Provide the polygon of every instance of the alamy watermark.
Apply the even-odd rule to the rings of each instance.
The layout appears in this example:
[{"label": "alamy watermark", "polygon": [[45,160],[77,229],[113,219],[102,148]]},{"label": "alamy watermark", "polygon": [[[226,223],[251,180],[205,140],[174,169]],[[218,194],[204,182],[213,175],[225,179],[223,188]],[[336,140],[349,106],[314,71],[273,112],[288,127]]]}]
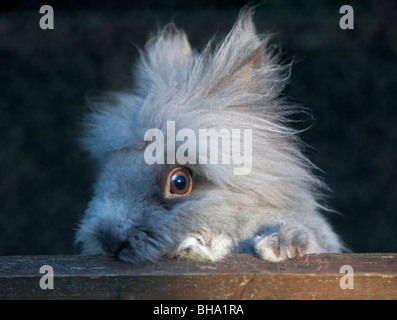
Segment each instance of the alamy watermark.
[{"label": "alamy watermark", "polygon": [[339,282],[339,284],[340,288],[344,290],[349,289],[354,289],[354,271],[352,266],[348,265],[342,265],[339,272],[342,274],[344,274],[341,278]]},{"label": "alamy watermark", "polygon": [[344,15],[340,18],[339,25],[342,30],[350,29],[354,29],[354,11],[352,6],[348,5],[344,5],[340,7],[339,13]]},{"label": "alamy watermark", "polygon": [[44,30],[49,29],[54,29],[54,11],[52,6],[48,5],[43,5],[42,7],[41,5],[39,12],[40,14],[44,14],[40,19],[39,24],[40,28]]},{"label": "alamy watermark", "polygon": [[39,283],[41,290],[51,289],[49,290],[54,289],[54,271],[52,267],[48,265],[44,265],[40,267],[40,274],[44,274],[40,279]]},{"label": "alamy watermark", "polygon": [[[354,11],[352,6],[348,5],[344,5],[339,8],[339,13],[344,15],[339,19],[339,25],[342,30],[350,29],[354,29]],[[40,28],[44,30],[50,29],[54,29],[54,8],[50,5],[44,5],[40,7],[39,13],[44,15],[40,19],[39,24]]]},{"label": "alamy watermark", "polygon": [[167,121],[166,138],[160,129],[150,129],[145,132],[144,141],[151,142],[145,149],[144,154],[145,162],[150,165],[155,164],[219,164],[227,164],[234,165],[233,172],[234,175],[246,175],[250,173],[252,168],[252,129],[199,129],[197,134],[194,130],[187,128],[180,129],[176,132],[174,121]]},{"label": "alamy watermark", "polygon": [[[354,289],[354,271],[352,266],[348,265],[344,265],[340,267],[339,273],[344,275],[339,279],[339,285],[340,289],[344,290],[349,289]],[[50,290],[54,289],[54,271],[52,266],[48,265],[44,265],[40,267],[39,273],[44,275],[40,278],[39,285],[42,290],[50,289]]]}]

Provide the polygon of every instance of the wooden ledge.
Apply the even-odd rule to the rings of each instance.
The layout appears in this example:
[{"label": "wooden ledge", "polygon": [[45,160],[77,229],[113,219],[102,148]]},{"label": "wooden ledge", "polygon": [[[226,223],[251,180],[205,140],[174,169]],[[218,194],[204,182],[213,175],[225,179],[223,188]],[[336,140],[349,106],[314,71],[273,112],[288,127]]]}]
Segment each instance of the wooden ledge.
[{"label": "wooden ledge", "polygon": [[[370,253],[366,254],[314,254],[280,263],[265,262],[252,255],[242,254],[233,255],[217,263],[201,263],[173,260],[164,260],[157,264],[134,265],[111,258],[91,256],[10,256],[0,257],[0,299],[158,299],[162,300],[175,299],[311,299],[397,299],[397,253]],[[40,268],[44,265],[52,267],[54,275],[53,280],[53,289],[41,289],[40,282],[50,285],[48,270],[40,272]]]}]

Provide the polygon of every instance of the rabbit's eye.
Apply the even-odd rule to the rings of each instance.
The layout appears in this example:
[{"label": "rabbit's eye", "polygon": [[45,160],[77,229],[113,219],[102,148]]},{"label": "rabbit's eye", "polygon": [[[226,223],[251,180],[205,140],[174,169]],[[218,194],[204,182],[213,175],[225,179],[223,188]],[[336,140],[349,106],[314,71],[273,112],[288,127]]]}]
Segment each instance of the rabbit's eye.
[{"label": "rabbit's eye", "polygon": [[174,198],[180,196],[184,196],[190,193],[192,189],[192,179],[190,174],[187,169],[180,167],[171,170],[168,175],[166,182],[165,193],[165,198]]}]

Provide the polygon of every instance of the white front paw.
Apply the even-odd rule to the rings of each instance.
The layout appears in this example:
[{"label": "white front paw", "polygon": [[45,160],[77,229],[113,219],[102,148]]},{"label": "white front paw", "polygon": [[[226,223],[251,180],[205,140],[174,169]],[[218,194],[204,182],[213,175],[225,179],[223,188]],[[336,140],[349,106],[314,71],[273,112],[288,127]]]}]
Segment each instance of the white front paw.
[{"label": "white front paw", "polygon": [[214,232],[206,228],[201,228],[200,230],[186,234],[182,240],[168,253],[168,256],[191,260],[202,261],[210,261],[212,262],[217,261],[223,258],[231,252],[232,245],[232,241],[229,236],[218,232]]},{"label": "white front paw", "polygon": [[290,228],[282,231],[273,233],[269,235],[263,236],[258,236],[254,238],[254,244],[255,250],[259,257],[265,260],[273,262],[278,262],[283,261],[296,256],[302,256],[306,253],[308,246],[308,236],[306,232],[300,229],[296,228]]}]

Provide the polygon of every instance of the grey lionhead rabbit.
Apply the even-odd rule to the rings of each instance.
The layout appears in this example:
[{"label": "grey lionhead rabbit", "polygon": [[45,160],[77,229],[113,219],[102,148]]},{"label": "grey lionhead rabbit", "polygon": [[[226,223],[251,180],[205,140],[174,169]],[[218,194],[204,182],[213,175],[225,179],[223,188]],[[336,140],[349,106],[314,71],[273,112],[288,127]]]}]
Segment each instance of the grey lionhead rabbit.
[{"label": "grey lionhead rabbit", "polygon": [[[344,248],[321,213],[325,209],[319,202],[324,186],[312,171],[314,165],[303,155],[297,131],[289,127],[288,117],[298,108],[282,97],[281,93],[289,78],[289,66],[280,64],[276,55],[268,49],[267,38],[257,34],[252,19],[252,9],[244,9],[228,36],[216,46],[211,41],[201,53],[191,49],[185,33],[170,25],[148,42],[136,66],[136,86],[134,90],[114,95],[117,106],[94,105],[94,111],[86,118],[83,142],[85,148],[100,162],[100,172],[92,199],[76,234],[76,240],[85,254],[114,256],[129,262],[155,261],[163,256],[202,260],[217,261],[234,252],[257,254],[261,259],[276,262],[308,253],[339,252]],[[227,160],[226,147],[233,150],[237,146],[244,153],[249,153],[245,163],[229,161],[210,161],[214,148],[222,149],[218,155]],[[201,144],[215,133],[221,133],[222,143],[202,149]],[[183,129],[189,135],[181,137],[169,135]],[[151,129],[164,135],[146,138]],[[207,130],[208,136],[200,136],[201,130]],[[231,143],[222,138],[235,138]]]}]

